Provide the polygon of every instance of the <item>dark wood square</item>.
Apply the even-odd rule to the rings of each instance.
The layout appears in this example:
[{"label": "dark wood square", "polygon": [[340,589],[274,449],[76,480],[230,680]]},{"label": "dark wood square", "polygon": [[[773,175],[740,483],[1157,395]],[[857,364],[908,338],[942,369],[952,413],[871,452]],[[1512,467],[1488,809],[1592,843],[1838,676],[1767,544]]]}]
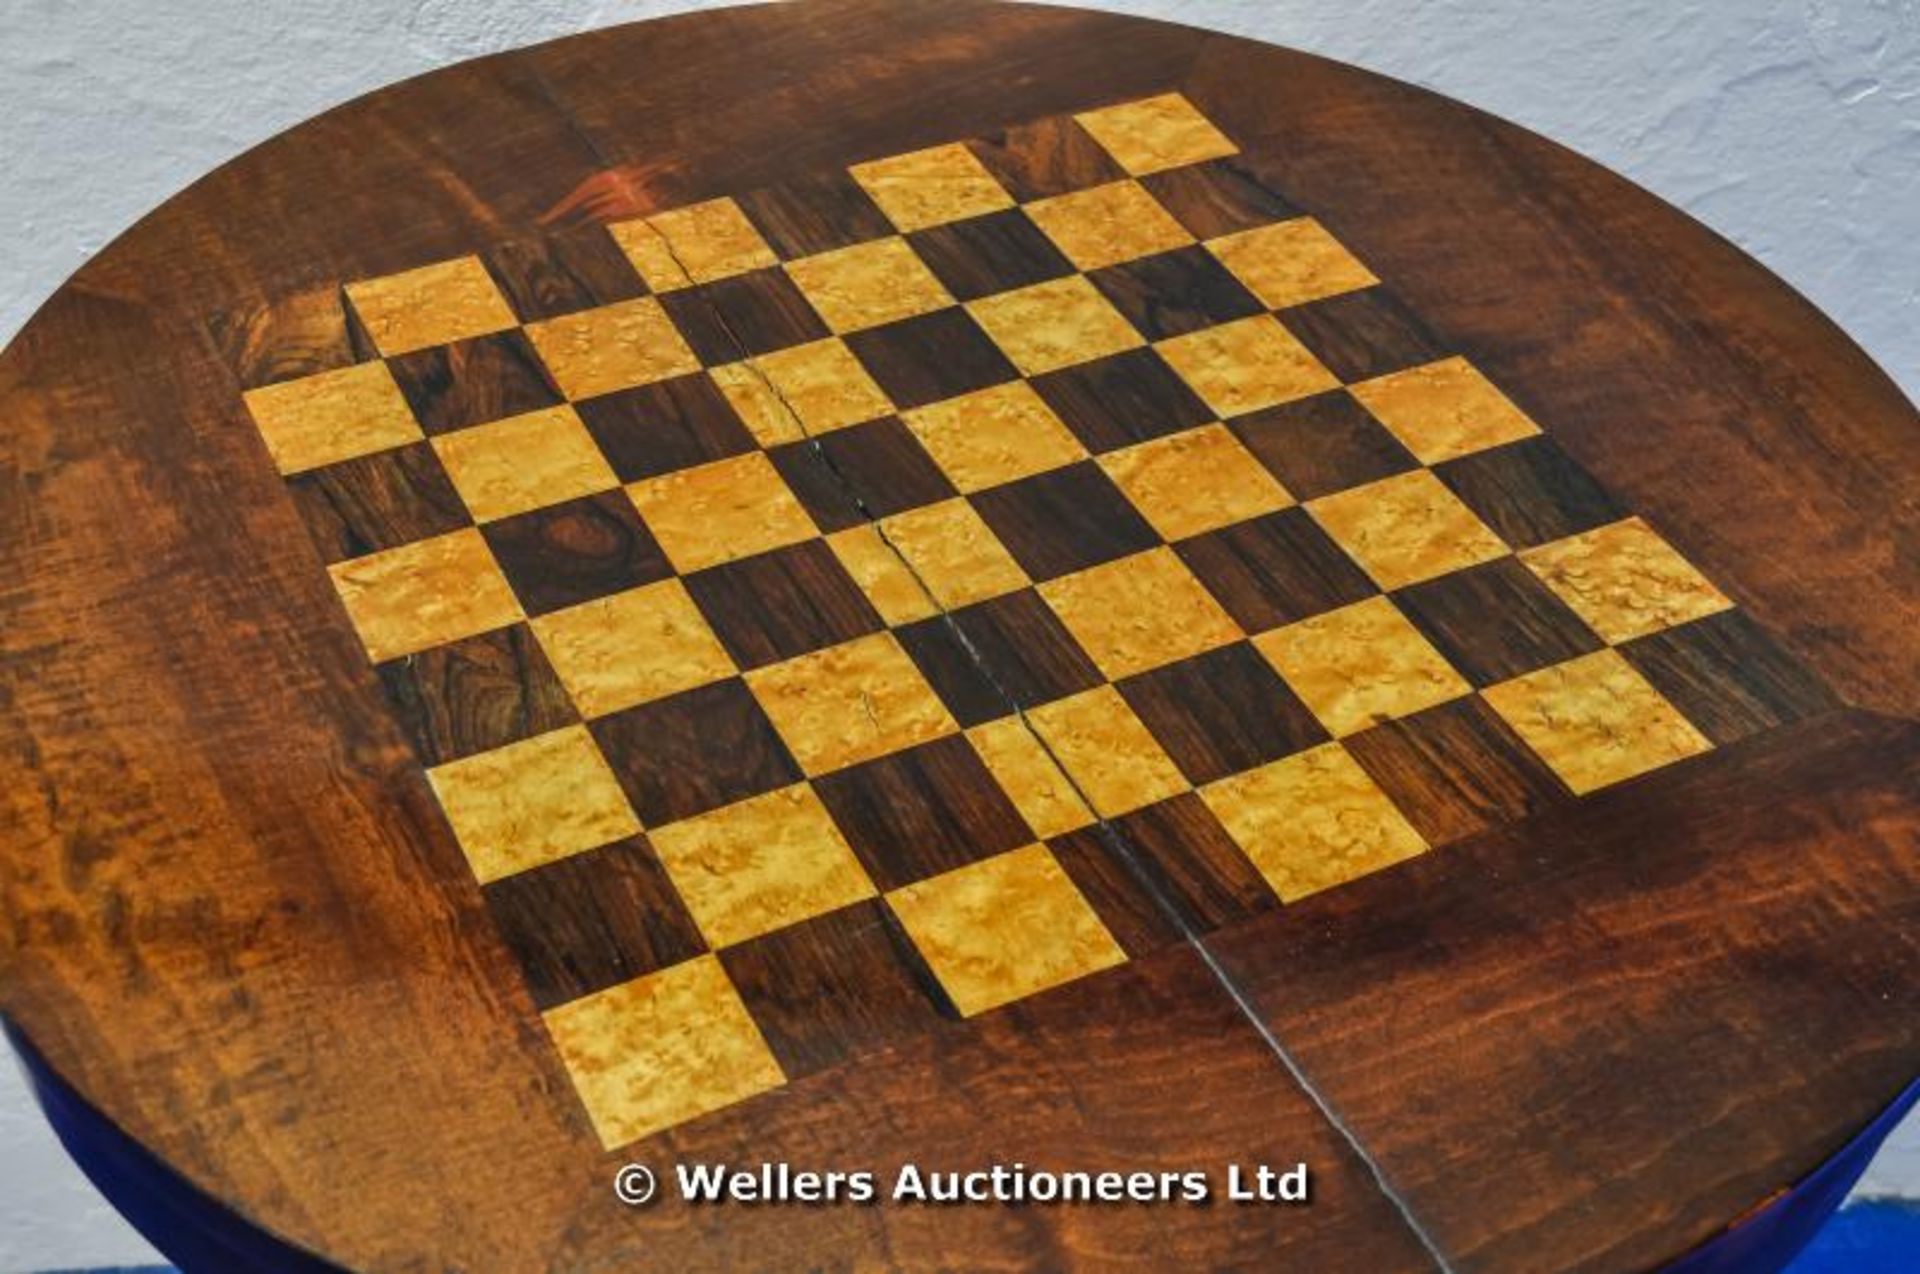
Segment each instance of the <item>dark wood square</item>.
[{"label": "dark wood square", "polygon": [[1252,645],[1242,641],[1116,683],[1118,691],[1191,783],[1202,784],[1242,772],[1327,740],[1325,729]]},{"label": "dark wood square", "polygon": [[1180,431],[1212,420],[1212,413],[1175,372],[1151,349],[1139,349],[1095,360],[1033,378],[1033,386],[1090,451],[1099,453]]},{"label": "dark wood square", "polygon": [[542,1011],[704,953],[704,941],[645,837],[636,836],[491,882],[482,891],[505,942],[517,957],[535,1004]]},{"label": "dark wood square", "polygon": [[502,244],[483,254],[484,263],[521,321],[530,322],[644,296],[648,288],[607,230],[597,225],[577,231]]},{"label": "dark wood square", "polygon": [[791,260],[894,234],[894,227],[855,180],[843,170],[829,170],[738,196],[735,201],[781,259]]},{"label": "dark wood square", "polygon": [[1352,383],[1440,359],[1449,353],[1418,316],[1385,286],[1377,286],[1278,311],[1279,320],[1343,382]]},{"label": "dark wood square", "polygon": [[1186,933],[1204,934],[1279,906],[1278,898],[1197,794],[1188,792],[1119,817],[1105,827],[1090,827],[1047,842],[1058,860],[1130,956],[1138,957],[1182,940]]},{"label": "dark wood square", "polygon": [[1815,716],[1842,706],[1837,696],[1746,613],[1733,609],[1625,643],[1620,651],[1644,676],[1715,744],[1726,744],[1773,727]]},{"label": "dark wood square", "polygon": [[423,430],[430,435],[526,413],[564,401],[523,331],[516,329],[395,356],[387,361],[391,372]]},{"label": "dark wood square", "polygon": [[824,541],[818,539],[703,570],[685,577],[685,586],[732,658],[742,669],[762,666],[871,633],[885,627],[879,615]]},{"label": "dark wood square", "polygon": [[1393,435],[1344,390],[1335,390],[1236,418],[1229,423],[1234,432],[1297,499],[1308,500],[1416,468],[1419,462]]},{"label": "dark wood square", "polygon": [[1516,559],[1507,557],[1456,572],[1400,590],[1394,596],[1400,608],[1444,656],[1478,688],[1598,650],[1605,644],[1550,590]]},{"label": "dark wood square", "polygon": [[1142,183],[1181,224],[1199,239],[1209,239],[1296,216],[1301,212],[1242,158],[1223,158],[1180,167],[1141,178]]},{"label": "dark wood square", "polygon": [[1532,815],[1553,803],[1570,799],[1570,793],[1479,696],[1468,696],[1362,731],[1343,740],[1343,745],[1430,844],[1439,845]]},{"label": "dark wood square", "polygon": [[[1103,680],[1095,666],[1039,595],[1029,588],[907,626],[897,631],[903,646],[956,719],[965,727],[1003,716],[1015,708],[1029,708],[1096,686]],[[992,681],[981,669],[991,669]]]},{"label": "dark wood square", "polygon": [[576,722],[579,715],[528,626],[521,623],[428,649],[378,665],[378,675],[399,723],[411,739],[423,766],[431,766],[500,747]]},{"label": "dark wood square", "polygon": [[1016,199],[1024,202],[1088,188],[1126,177],[1126,173],[1070,115],[1058,115],[1019,125],[968,142],[968,148]]},{"label": "dark wood square", "polygon": [[1155,546],[1160,542],[1157,534],[1101,469],[1090,460],[1070,465],[971,495],[974,506],[1030,578],[1040,582]]},{"label": "dark wood square", "polygon": [[965,738],[957,735],[844,769],[814,782],[814,787],[876,884],[884,891],[898,888],[1031,842],[1034,835]]},{"label": "dark wood square", "polygon": [[899,419],[889,416],[772,449],[769,457],[823,532],[830,533],[856,525],[863,521],[940,501],[958,494],[948,479]]},{"label": "dark wood square", "polygon": [[371,361],[380,357],[339,285],[309,289],[279,298],[237,305],[210,314],[203,325],[221,359],[233,373],[241,389],[248,390]]},{"label": "dark wood square", "polygon": [[1361,600],[1378,591],[1372,581],[1301,508],[1293,507],[1188,539],[1174,546],[1178,555],[1246,633],[1259,633]]},{"label": "dark wood square", "polygon": [[783,269],[771,267],[737,275],[708,284],[662,293],[662,305],[703,365],[716,366],[823,338],[831,332]]},{"label": "dark wood square", "polygon": [[591,722],[590,728],[644,826],[654,828],[800,781],[802,772],[745,684],[736,677],[638,706]]},{"label": "dark wood square", "polygon": [[1213,255],[1197,245],[1137,259],[1091,272],[1088,278],[1149,340],[1160,340],[1259,313],[1263,306]]},{"label": "dark wood square", "polygon": [[714,382],[705,373],[695,373],[576,402],[577,412],[621,481],[651,477],[752,451],[758,444]]},{"label": "dark wood square", "polygon": [[1072,274],[1075,267],[1022,211],[1012,209],[937,226],[907,236],[914,249],[957,300],[965,301]]},{"label": "dark wood square", "polygon": [[844,340],[895,405],[906,410],[1017,378],[1017,370],[964,309],[953,307],[848,335]]},{"label": "dark wood square", "polygon": [[884,903],[871,899],[818,916],[728,948],[720,954],[722,964],[787,1077],[799,1079],[920,1033],[938,1020],[960,1016]]},{"label": "dark wood square", "polygon": [[1626,510],[1553,440],[1540,435],[1435,465],[1434,473],[1500,537],[1515,548],[1527,548],[1587,530],[1626,517]]},{"label": "dark wood square", "polygon": [[624,492],[617,489],[546,507],[487,524],[482,529],[495,557],[526,611],[533,616],[667,578],[674,570]]},{"label": "dark wood square", "polygon": [[293,500],[322,559],[330,564],[449,532],[471,524],[471,517],[429,443],[419,442],[296,474],[286,481]]}]

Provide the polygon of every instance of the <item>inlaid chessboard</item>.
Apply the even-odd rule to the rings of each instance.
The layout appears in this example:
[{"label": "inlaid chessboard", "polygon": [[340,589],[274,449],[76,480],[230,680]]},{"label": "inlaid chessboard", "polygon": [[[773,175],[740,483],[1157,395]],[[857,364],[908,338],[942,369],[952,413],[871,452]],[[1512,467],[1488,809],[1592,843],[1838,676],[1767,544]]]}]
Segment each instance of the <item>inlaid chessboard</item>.
[{"label": "inlaid chessboard", "polygon": [[1602,488],[1507,394],[1182,96],[1120,102],[625,221],[509,244],[287,299],[278,332],[344,301],[350,336],[339,357],[254,358],[242,323],[218,317],[252,416],[406,730],[601,1141],[611,1148],[1124,962],[1831,706],[1832,697],[1652,526]]}]

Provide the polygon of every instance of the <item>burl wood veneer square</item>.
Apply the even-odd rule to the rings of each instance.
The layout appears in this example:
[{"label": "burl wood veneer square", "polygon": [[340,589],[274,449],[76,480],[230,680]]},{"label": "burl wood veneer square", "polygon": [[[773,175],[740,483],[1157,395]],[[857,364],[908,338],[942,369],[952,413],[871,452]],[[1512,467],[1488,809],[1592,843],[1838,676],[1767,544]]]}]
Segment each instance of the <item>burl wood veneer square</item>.
[{"label": "burl wood veneer square", "polygon": [[1171,550],[1163,546],[1040,584],[1037,590],[1106,677],[1116,679],[1158,667],[1240,639],[1241,630]]},{"label": "burl wood veneer square", "polygon": [[487,522],[618,487],[618,478],[575,411],[566,405],[531,412],[433,437],[432,445],[455,488],[477,521]]},{"label": "burl wood veneer square", "polygon": [[1425,851],[1427,843],[1359,765],[1338,742],[1325,744],[1200,788],[1202,798],[1279,896],[1288,902],[1359,877]]},{"label": "burl wood veneer square", "polygon": [[880,524],[885,536],[942,608],[956,609],[1026,587],[1031,581],[966,498],[956,498],[886,517]]},{"label": "burl wood veneer square", "polygon": [[906,564],[899,552],[882,537],[878,525],[863,523],[827,537],[827,543],[843,566],[889,627],[898,627],[937,615],[940,608],[923,583]]},{"label": "burl wood veneer square", "polygon": [[1288,492],[1225,426],[1212,424],[1110,452],[1098,458],[1101,466],[1160,534],[1169,541],[1183,539],[1284,508],[1293,502]]},{"label": "burl wood veneer square", "polygon": [[464,529],[342,562],[327,569],[371,658],[376,664],[512,623],[524,617],[518,601],[477,528]]},{"label": "burl wood veneer square", "polygon": [[779,263],[777,258],[732,198],[719,198],[639,219],[608,225],[609,232],[649,286],[656,291],[666,291],[715,281]]},{"label": "burl wood veneer square", "polygon": [[834,333],[848,333],[930,312],[954,304],[953,298],[904,238],[890,237],[788,262],[785,271]]},{"label": "burl wood veneer square", "polygon": [[1421,469],[1379,480],[1309,502],[1306,507],[1319,525],[1384,589],[1399,588],[1502,556],[1507,545],[1428,470]]},{"label": "burl wood veneer square", "polygon": [[1028,725],[1019,716],[1008,716],[970,728],[966,737],[1036,837],[1046,839],[1072,832],[1093,822],[1096,815],[1078,793]]},{"label": "burl wood veneer square", "polygon": [[1300,217],[1250,229],[1208,241],[1205,246],[1269,309],[1281,309],[1375,285],[1380,281],[1315,219]]},{"label": "burl wood veneer square", "polygon": [[1255,646],[1331,734],[1342,737],[1470,693],[1471,685],[1385,596],[1377,596],[1253,637]]},{"label": "burl wood veneer square", "polygon": [[1154,347],[1217,416],[1237,416],[1339,387],[1339,381],[1300,342],[1270,315],[1258,315],[1161,341]]},{"label": "burl wood veneer square", "polygon": [[800,783],[651,830],[649,838],[711,949],[741,942],[874,895],[875,888],[811,785]]},{"label": "burl wood veneer square", "polygon": [[816,525],[764,453],[755,452],[681,470],[631,484],[626,489],[648,527],[677,570],[684,574],[818,536]]},{"label": "burl wood veneer square", "polygon": [[1070,464],[1087,457],[1085,448],[1027,381],[1021,380],[980,390],[902,413],[902,420],[948,479],[964,494],[982,490]]},{"label": "burl wood veneer square", "polygon": [[406,445],[422,438],[422,431],[386,364],[377,360],[246,391],[243,399],[279,472],[286,476]]},{"label": "burl wood veneer square", "polygon": [[[1180,770],[1113,686],[1105,685],[1031,709],[1026,714],[1034,732],[1100,816],[1112,818],[1189,789]],[[1006,739],[998,739],[1009,758],[1016,754]]]},{"label": "burl wood veneer square", "polygon": [[875,419],[893,412],[893,404],[846,345],[836,336],[711,369],[709,374],[761,447],[772,447]]},{"label": "burl wood veneer square", "polygon": [[1606,641],[1616,644],[1726,610],[1733,603],[1641,519],[1632,517],[1524,551],[1520,560]]},{"label": "burl wood veneer square", "polygon": [[1456,357],[1414,367],[1350,386],[1348,390],[1424,464],[1435,464],[1540,433],[1538,426],[1465,359]]},{"label": "burl wood veneer square", "polygon": [[971,1016],[1124,962],[1126,955],[1046,847],[1037,843],[892,891],[887,901],[962,1015]]},{"label": "burl wood veneer square", "polygon": [[970,301],[966,308],[1023,375],[1037,375],[1143,345],[1144,339],[1119,311],[1080,274]]},{"label": "burl wood veneer square", "polygon": [[633,835],[642,827],[594,740],[583,726],[570,726],[430,769],[427,775],[479,882],[486,883]]},{"label": "burl wood veneer square", "polygon": [[382,356],[392,356],[515,327],[518,319],[478,256],[467,256],[345,286],[345,291],[369,336]]},{"label": "burl wood veneer square", "polygon": [[569,400],[578,400],[663,380],[700,370],[701,364],[656,298],[645,296],[526,325],[525,331],[555,382]]},{"label": "burl wood veneer square", "polygon": [[588,719],[601,716],[727,677],[735,671],[734,664],[677,577],[622,592],[533,618],[531,625],[553,668],[578,710]]},{"label": "burl wood veneer square", "polygon": [[1576,794],[1584,794],[1708,750],[1712,744],[1617,652],[1609,648],[1484,689],[1483,697]]},{"label": "burl wood veneer square", "polygon": [[1140,176],[1237,153],[1237,147],[1179,93],[1170,93],[1078,114],[1074,117],[1130,175]]},{"label": "burl wood veneer square", "polygon": [[1193,242],[1191,235],[1136,181],[1124,180],[1027,204],[1023,210],[1079,270],[1090,270],[1178,248]]},{"label": "burl wood veneer square", "polygon": [[804,772],[819,775],[956,732],[959,728],[891,632],[882,632],[745,673],[745,681]]},{"label": "burl wood veneer square", "polygon": [[851,166],[850,172],[899,231],[906,232],[1013,207],[1013,198],[963,144],[953,143]]},{"label": "burl wood veneer square", "polygon": [[704,955],[599,992],[547,1012],[543,1018],[603,1145],[610,1149],[782,1085],[786,1078],[717,957]]}]

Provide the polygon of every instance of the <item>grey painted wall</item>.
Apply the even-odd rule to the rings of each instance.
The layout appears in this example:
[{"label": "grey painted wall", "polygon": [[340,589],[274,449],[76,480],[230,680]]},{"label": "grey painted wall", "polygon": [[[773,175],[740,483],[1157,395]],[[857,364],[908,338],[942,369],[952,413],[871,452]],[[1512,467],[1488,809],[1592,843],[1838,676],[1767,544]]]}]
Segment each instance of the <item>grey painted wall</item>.
[{"label": "grey painted wall", "polygon": [[[1675,202],[1754,253],[1838,320],[1915,397],[1920,389],[1920,0],[1614,0],[1190,0],[1104,0],[1107,8],[1174,19],[1306,48],[1427,85],[1520,122],[1588,154]],[[0,339],[11,335],[68,273],[145,211],[226,158],[342,100],[448,62],[606,24],[708,5],[631,0],[193,0],[0,0],[0,152],[8,163],[0,200]],[[6,1068],[0,1066],[0,1272],[147,1259],[151,1254],[68,1167]],[[1910,1128],[1875,1168],[1866,1188],[1920,1195],[1920,1129]]]}]

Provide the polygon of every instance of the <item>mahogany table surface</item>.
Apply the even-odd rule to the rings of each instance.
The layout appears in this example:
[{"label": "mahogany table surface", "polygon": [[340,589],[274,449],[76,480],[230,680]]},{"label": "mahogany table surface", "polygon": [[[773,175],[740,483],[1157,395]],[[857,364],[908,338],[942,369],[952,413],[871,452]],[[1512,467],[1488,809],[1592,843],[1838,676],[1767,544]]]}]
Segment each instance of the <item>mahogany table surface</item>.
[{"label": "mahogany table surface", "polygon": [[[1626,181],[1526,131],[1430,93],[1317,58],[1187,27],[1030,5],[829,0],[658,19],[470,62],[376,92],[284,133],[172,197],[65,283],[0,358],[0,1009],[105,1116],[218,1201],[292,1243],[352,1269],[1259,1266],[1383,1270],[1645,1269],[1681,1255],[1820,1165],[1920,1071],[1920,420],[1889,379],[1813,307],[1730,244]],[[766,1161],[819,1169],[1187,1170],[1307,1162],[1310,1207],[627,1207],[610,1188],[619,1165]]]}]

